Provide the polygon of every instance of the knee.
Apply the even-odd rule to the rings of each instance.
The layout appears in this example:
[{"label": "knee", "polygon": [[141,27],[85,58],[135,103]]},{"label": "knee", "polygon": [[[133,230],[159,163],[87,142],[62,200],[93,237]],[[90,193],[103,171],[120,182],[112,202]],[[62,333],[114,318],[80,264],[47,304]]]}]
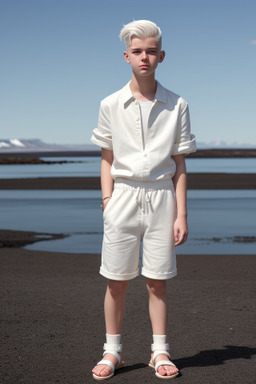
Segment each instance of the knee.
[{"label": "knee", "polygon": [[149,295],[160,296],[164,296],[166,293],[166,281],[164,280],[158,280],[148,279],[147,282],[147,288]]},{"label": "knee", "polygon": [[128,282],[126,281],[118,281],[110,280],[108,284],[108,288],[109,292],[112,297],[116,297],[122,295],[124,295],[128,286]]}]

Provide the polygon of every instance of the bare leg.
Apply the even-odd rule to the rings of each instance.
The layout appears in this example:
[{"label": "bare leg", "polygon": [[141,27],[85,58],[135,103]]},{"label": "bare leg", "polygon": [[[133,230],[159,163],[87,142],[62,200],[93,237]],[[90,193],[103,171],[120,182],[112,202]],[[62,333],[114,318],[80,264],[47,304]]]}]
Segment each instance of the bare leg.
[{"label": "bare leg", "polygon": [[109,280],[106,292],[105,298],[104,309],[105,313],[106,333],[111,334],[121,334],[122,319],[123,321],[125,302],[125,295],[128,285],[129,281],[119,281]]},{"label": "bare leg", "polygon": [[[106,291],[104,306],[105,316],[106,332],[107,334],[116,335],[121,333],[121,329],[124,312],[125,302],[125,296],[126,290],[128,286],[128,281],[119,281],[109,280]],[[110,366],[105,365],[98,365],[100,366],[95,366],[92,372],[99,376],[108,376],[111,372]],[[104,359],[111,361],[115,365],[117,364],[117,360],[115,356],[111,354],[105,354]]]},{"label": "bare leg", "polygon": [[[149,313],[151,321],[153,334],[158,335],[166,335],[167,331],[167,299],[166,280],[156,280],[147,278],[146,283],[149,295]],[[172,375],[178,372],[177,368],[170,366],[161,366],[157,369],[160,375]],[[156,362],[162,360],[169,360],[168,355],[161,354],[156,357]]]}]

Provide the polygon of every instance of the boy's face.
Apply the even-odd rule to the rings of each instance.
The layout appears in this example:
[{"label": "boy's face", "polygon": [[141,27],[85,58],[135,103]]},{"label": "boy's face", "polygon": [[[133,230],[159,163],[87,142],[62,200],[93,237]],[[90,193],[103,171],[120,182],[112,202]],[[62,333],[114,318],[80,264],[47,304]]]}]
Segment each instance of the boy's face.
[{"label": "boy's face", "polygon": [[131,45],[128,47],[126,52],[124,52],[124,56],[127,63],[131,64],[133,72],[137,75],[142,76],[148,76],[154,74],[158,64],[163,61],[165,56],[165,52],[160,50],[159,44],[156,37],[149,37],[141,39],[134,36],[131,41]]}]

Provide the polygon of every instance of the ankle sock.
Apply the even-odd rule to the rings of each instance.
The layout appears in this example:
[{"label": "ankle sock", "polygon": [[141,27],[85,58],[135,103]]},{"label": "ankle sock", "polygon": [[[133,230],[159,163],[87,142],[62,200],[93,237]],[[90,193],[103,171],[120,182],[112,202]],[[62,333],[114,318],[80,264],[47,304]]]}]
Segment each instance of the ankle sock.
[{"label": "ankle sock", "polygon": [[105,351],[109,351],[122,352],[122,345],[120,344],[121,338],[121,334],[115,335],[106,334],[106,343],[105,343],[103,348]]},{"label": "ankle sock", "polygon": [[168,335],[153,335],[153,344],[161,345],[162,344],[166,344],[167,336]]},{"label": "ankle sock", "polygon": [[121,334],[114,335],[106,334],[106,343],[108,344],[115,345],[119,345],[121,341]]},{"label": "ankle sock", "polygon": [[167,335],[153,335],[153,344],[151,344],[151,348],[152,352],[159,351],[166,351],[166,353],[169,349],[169,345],[170,344],[166,343],[167,339]]}]

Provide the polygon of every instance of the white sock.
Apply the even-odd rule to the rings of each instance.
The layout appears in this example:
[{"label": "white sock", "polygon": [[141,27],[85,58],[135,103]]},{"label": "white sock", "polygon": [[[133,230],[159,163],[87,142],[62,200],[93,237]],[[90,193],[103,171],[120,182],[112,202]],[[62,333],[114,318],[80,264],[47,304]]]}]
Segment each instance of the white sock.
[{"label": "white sock", "polygon": [[115,335],[106,334],[106,343],[108,344],[115,345],[119,345],[121,341],[121,334]]},{"label": "white sock", "polygon": [[153,344],[162,345],[166,344],[167,336],[168,335],[153,335]]},{"label": "white sock", "polygon": [[109,351],[122,352],[122,345],[120,344],[121,338],[121,334],[115,335],[106,334],[106,343],[105,343],[103,348],[105,351]]},{"label": "white sock", "polygon": [[167,335],[153,335],[153,344],[151,344],[151,348],[152,352],[159,351],[164,351],[168,352],[169,350],[169,345],[170,344],[166,343],[167,337]]}]

